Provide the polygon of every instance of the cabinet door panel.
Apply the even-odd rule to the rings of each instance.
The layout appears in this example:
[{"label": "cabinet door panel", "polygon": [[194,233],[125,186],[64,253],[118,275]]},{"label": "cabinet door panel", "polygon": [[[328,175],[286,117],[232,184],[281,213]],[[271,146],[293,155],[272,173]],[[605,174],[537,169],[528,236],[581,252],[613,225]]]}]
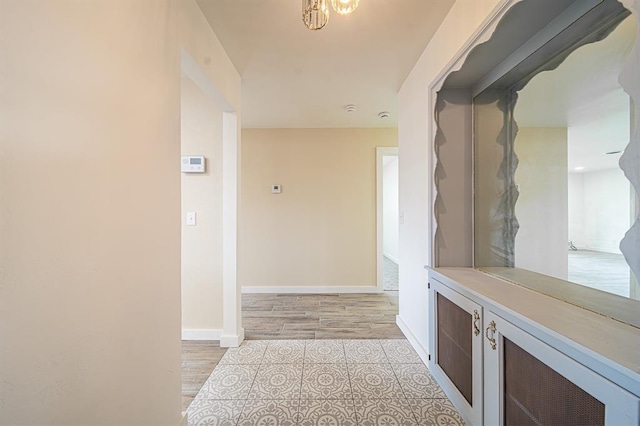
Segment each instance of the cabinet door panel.
[{"label": "cabinet door panel", "polygon": [[484,352],[485,376],[485,424],[506,425],[572,424],[577,425],[638,425],[638,399],[602,377],[491,312],[485,312],[486,325]]},{"label": "cabinet door panel", "polygon": [[438,292],[436,296],[437,316],[437,363],[471,406],[473,403],[473,392],[472,335],[469,331],[472,327],[472,316],[467,312]]},{"label": "cabinet door panel", "polygon": [[480,424],[482,420],[482,356],[481,319],[482,307],[442,284],[433,280],[431,297],[432,303],[433,345],[432,352],[434,356],[430,364],[430,369],[458,410],[466,420],[473,424]]}]

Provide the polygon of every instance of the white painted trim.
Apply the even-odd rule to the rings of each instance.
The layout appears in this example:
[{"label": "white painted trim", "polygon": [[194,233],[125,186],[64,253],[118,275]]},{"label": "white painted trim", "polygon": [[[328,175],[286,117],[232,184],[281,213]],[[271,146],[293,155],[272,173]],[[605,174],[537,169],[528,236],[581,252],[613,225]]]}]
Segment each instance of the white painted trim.
[{"label": "white painted trim", "polygon": [[222,334],[222,329],[182,329],[182,340],[193,340],[197,341],[202,340],[208,340],[219,341]]},{"label": "white painted trim", "polygon": [[[223,338],[221,338],[221,346],[226,347],[239,345],[244,337],[242,328],[240,287],[237,282],[237,221],[239,156],[240,132],[237,113],[223,112],[222,157],[223,161],[222,172],[223,187],[222,192],[222,248],[223,316]],[[226,336],[233,336],[229,340]],[[229,346],[224,342],[229,341]],[[239,339],[238,344],[234,343]]]},{"label": "white painted trim", "polygon": [[386,257],[392,261],[397,265],[399,265],[399,260],[396,258],[392,256],[385,252],[383,253],[383,257]]},{"label": "white painted trim", "polygon": [[429,364],[429,355],[427,349],[423,347],[420,343],[418,339],[400,315],[396,315],[396,323],[414,349],[418,354],[425,365],[428,366]]},{"label": "white painted trim", "polygon": [[381,293],[382,289],[377,286],[242,286],[242,294],[275,294],[279,293],[284,294],[325,294],[348,293]]},{"label": "white painted trim", "polygon": [[[398,147],[376,147],[376,284],[379,292],[383,291],[384,276],[383,267],[383,221],[383,179],[384,171],[383,156],[399,156]],[[399,260],[395,263],[399,264]]]},{"label": "white painted trim", "polygon": [[[438,320],[438,312],[436,298],[439,293],[459,308],[468,313],[472,319],[476,312],[482,319],[483,309],[479,303],[460,294],[436,280],[430,280],[430,293],[435,309],[431,310],[430,324],[432,324],[429,334],[433,337],[434,344],[431,350],[433,354],[429,367],[431,374],[441,386],[450,400],[464,419],[467,424],[482,424],[483,414],[483,404],[470,404],[445,371],[441,367],[436,343],[439,339]],[[472,348],[471,352],[472,368],[472,393],[475,401],[483,401],[483,383],[482,379],[483,363],[483,337],[480,333],[483,324],[474,322],[474,326],[478,326],[478,334],[472,335]]]},{"label": "white painted trim", "polygon": [[484,367],[485,391],[484,396],[485,411],[484,424],[504,424],[503,412],[504,390],[504,338],[509,340],[580,388],[605,405],[605,425],[637,425],[640,419],[640,402],[638,398],[587,367],[542,341],[534,337],[495,313],[488,311],[485,315],[485,323],[492,321],[496,324],[497,329],[494,336],[497,343],[497,350],[485,350]]},{"label": "white painted trim", "polygon": [[245,337],[244,328],[240,328],[238,335],[222,335],[220,339],[220,346],[224,348],[233,347],[238,347],[243,341]]}]

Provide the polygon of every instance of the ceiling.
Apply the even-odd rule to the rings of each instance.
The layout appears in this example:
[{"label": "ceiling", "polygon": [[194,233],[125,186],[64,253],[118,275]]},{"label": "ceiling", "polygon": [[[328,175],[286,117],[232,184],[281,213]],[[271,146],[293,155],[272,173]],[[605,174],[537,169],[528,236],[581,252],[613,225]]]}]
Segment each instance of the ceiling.
[{"label": "ceiling", "polygon": [[[397,93],[401,85],[453,4],[455,0],[362,0],[357,10],[343,17],[332,10],[326,27],[318,31],[309,31],[301,21],[301,0],[196,0],[242,78],[242,127],[253,128],[385,127],[397,127]],[[348,113],[343,108],[348,104],[356,104],[356,112]],[[389,118],[379,119],[377,114],[383,111],[391,112]]]},{"label": "ceiling", "polygon": [[518,127],[568,127],[568,163],[569,171],[586,172],[618,167],[619,155],[605,155],[608,152],[624,150],[630,139],[630,98],[619,85],[618,78],[623,65],[636,37],[636,26],[634,18],[628,17],[607,38],[602,41],[585,46],[575,51],[555,70],[541,73],[535,77],[520,91],[514,114]]}]

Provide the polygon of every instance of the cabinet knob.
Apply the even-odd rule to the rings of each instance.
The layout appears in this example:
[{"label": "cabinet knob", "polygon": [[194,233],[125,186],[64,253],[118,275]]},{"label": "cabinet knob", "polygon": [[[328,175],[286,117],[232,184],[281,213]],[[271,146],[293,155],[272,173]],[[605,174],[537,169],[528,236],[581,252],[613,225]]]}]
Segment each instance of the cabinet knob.
[{"label": "cabinet knob", "polygon": [[473,314],[474,322],[473,320],[474,335],[477,336],[480,334],[479,324],[480,316],[477,310],[474,310],[474,316]]},{"label": "cabinet knob", "polygon": [[[492,349],[496,351],[496,342],[495,338],[496,324],[494,321],[491,321],[488,327],[486,328],[485,335],[487,339],[490,343]],[[490,338],[489,333],[491,333],[491,337]]]}]

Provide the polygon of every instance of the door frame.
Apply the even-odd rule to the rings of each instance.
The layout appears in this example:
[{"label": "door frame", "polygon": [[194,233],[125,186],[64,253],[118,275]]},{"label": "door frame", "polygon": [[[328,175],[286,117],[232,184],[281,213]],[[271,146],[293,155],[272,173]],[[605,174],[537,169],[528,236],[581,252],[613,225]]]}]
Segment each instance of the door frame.
[{"label": "door frame", "polygon": [[383,267],[383,253],[384,249],[383,244],[383,175],[384,169],[383,158],[386,156],[395,156],[399,158],[398,153],[398,147],[376,147],[376,285],[379,293],[383,291],[384,276]]}]

